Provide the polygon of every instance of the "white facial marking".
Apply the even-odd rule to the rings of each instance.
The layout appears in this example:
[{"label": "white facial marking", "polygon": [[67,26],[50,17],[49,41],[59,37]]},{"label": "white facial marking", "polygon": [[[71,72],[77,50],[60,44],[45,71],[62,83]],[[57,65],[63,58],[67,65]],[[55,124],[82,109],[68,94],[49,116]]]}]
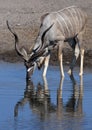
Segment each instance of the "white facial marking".
[{"label": "white facial marking", "polygon": [[29,72],[31,70],[31,66],[27,71]]}]

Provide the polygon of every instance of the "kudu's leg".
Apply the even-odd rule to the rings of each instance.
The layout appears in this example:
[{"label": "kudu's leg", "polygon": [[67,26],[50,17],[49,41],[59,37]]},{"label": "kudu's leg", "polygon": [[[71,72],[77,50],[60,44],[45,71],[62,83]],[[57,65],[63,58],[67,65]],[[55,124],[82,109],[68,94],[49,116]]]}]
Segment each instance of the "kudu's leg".
[{"label": "kudu's leg", "polygon": [[44,78],[46,76],[47,70],[49,64],[50,54],[49,55],[45,57],[44,65],[43,76]]},{"label": "kudu's leg", "polygon": [[83,34],[85,30],[78,35],[78,36],[80,47],[80,73],[79,74],[80,76],[83,75],[83,68],[84,56],[84,48],[82,43],[83,39]]},{"label": "kudu's leg", "polygon": [[83,73],[83,66],[84,54],[84,50],[82,46],[82,37],[83,33],[81,33],[75,38],[74,42],[76,42],[75,45],[74,49],[74,53],[71,65],[70,64],[70,68],[68,72],[70,75],[72,74],[74,66],[75,66],[77,58],[79,57],[79,52],[80,54],[80,59],[81,57],[80,64],[80,71],[79,75],[81,76]]},{"label": "kudu's leg", "polygon": [[63,63],[63,56],[62,47],[63,43],[60,43],[58,46],[58,57],[60,65],[60,69],[61,75],[63,78],[64,76]]},{"label": "kudu's leg", "polygon": [[80,76],[83,75],[83,67],[84,55],[84,49],[81,49],[80,52],[80,59],[81,57],[80,66],[80,73],[79,74]]},{"label": "kudu's leg", "polygon": [[68,73],[70,76],[73,72],[73,69],[76,63],[77,59],[79,56],[80,50],[80,46],[78,40],[79,42],[78,38],[74,39],[73,38],[72,44],[73,42],[73,46],[70,47],[72,47],[74,52],[73,51],[73,56],[72,61],[70,65],[70,69],[69,69]]}]

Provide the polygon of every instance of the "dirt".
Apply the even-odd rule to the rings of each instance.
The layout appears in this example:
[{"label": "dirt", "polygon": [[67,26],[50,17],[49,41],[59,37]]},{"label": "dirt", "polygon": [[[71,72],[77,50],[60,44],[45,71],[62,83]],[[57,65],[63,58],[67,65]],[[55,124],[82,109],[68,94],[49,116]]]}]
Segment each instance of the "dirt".
[{"label": "dirt", "polygon": [[[28,50],[35,41],[36,37],[39,30],[40,23],[40,19],[42,15],[48,12],[55,11],[62,9],[69,6],[76,5],[80,7],[84,8],[88,15],[88,19],[86,29],[86,33],[85,31],[83,42],[84,42],[85,52],[85,58],[84,65],[87,66],[91,66],[92,64],[92,22],[92,0],[50,0],[21,0],[0,0],[0,60],[2,60],[10,62],[18,62],[22,61],[21,59],[16,53],[14,49],[14,39],[8,30],[6,24],[6,20],[8,20],[10,24],[15,30],[19,37],[20,42],[20,46],[25,46]],[[64,49],[64,63],[68,65],[71,60],[71,56],[72,54],[71,50],[67,44],[66,45]],[[51,59],[50,63],[53,64],[57,65],[57,54],[55,50],[52,53]],[[54,54],[54,58],[53,56]]]}]

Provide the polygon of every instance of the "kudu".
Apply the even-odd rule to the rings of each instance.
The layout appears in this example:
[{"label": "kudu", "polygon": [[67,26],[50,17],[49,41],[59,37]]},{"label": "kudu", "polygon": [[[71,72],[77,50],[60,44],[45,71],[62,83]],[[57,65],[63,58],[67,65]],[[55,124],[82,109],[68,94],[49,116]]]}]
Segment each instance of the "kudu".
[{"label": "kudu", "polygon": [[74,6],[70,6],[72,7],[68,7],[56,12],[48,13],[41,17],[41,24],[39,32],[35,42],[34,46],[31,47],[31,51],[29,55],[26,50],[24,48],[20,49],[18,45],[18,37],[16,33],[11,29],[7,21],[7,24],[8,28],[15,37],[15,48],[18,54],[24,59],[25,65],[27,69],[27,77],[29,78],[35,67],[36,65],[39,69],[44,63],[44,67],[43,76],[46,76],[46,74],[49,62],[50,57],[50,53],[53,48],[57,48],[58,50],[58,58],[60,63],[60,67],[61,75],[64,77],[63,65],[62,60],[63,62],[63,57],[62,50],[65,44],[65,42],[68,42],[71,47],[72,48],[74,53],[73,54],[72,62],[71,62],[69,71],[67,72],[71,75],[73,71],[73,69],[76,63],[76,61],[80,53],[81,60],[80,65],[80,75],[84,74],[83,73],[83,64],[84,54],[84,50],[82,42],[82,36],[84,32],[87,19],[87,15],[83,10],[78,7]]}]

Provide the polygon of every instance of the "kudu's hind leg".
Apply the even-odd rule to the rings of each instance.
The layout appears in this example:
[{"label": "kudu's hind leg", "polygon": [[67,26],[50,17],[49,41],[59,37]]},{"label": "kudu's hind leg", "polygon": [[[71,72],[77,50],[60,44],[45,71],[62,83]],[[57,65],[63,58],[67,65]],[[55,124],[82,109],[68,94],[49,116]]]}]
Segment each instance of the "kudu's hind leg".
[{"label": "kudu's hind leg", "polygon": [[83,35],[85,31],[85,27],[84,30],[80,33],[78,34],[77,39],[78,44],[79,42],[80,50],[80,71],[79,75],[82,76],[83,74],[83,68],[84,56],[84,47],[82,41],[83,43]]},{"label": "kudu's hind leg", "polygon": [[[79,56],[80,51],[80,47],[78,38],[77,37],[71,41],[73,44],[73,46],[70,46],[73,48],[74,52],[73,51],[73,56],[72,61],[70,65],[70,69],[69,69],[68,73],[70,76],[73,72],[73,69]],[[71,45],[71,43],[69,44]]]},{"label": "kudu's hind leg", "polygon": [[81,61],[80,62],[80,73],[79,74],[80,76],[83,75],[83,67],[84,55],[84,49],[81,49],[80,54]]},{"label": "kudu's hind leg", "polygon": [[80,71],[79,75],[81,76],[83,73],[83,66],[84,54],[84,50],[82,46],[82,37],[83,33],[81,33],[75,38],[74,42],[76,42],[74,47],[73,50],[74,48],[74,53],[72,62],[70,66],[70,68],[68,72],[70,75],[71,75],[74,67],[76,63],[77,58],[79,57],[79,52],[80,54],[80,59],[81,57],[80,62]]}]

